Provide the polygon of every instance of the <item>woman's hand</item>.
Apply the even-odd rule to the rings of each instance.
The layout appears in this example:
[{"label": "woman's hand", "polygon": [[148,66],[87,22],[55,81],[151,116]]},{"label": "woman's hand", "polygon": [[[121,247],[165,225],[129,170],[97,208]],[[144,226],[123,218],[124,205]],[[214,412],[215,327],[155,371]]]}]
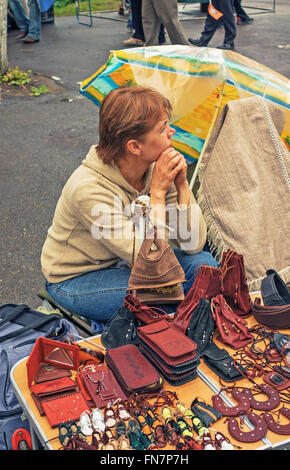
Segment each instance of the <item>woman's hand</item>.
[{"label": "woman's hand", "polygon": [[161,153],[155,165],[152,176],[150,191],[151,195],[157,195],[160,197],[165,197],[166,194],[174,181],[177,187],[184,184],[186,182],[187,174],[187,165],[184,157],[177,151],[171,147]]}]

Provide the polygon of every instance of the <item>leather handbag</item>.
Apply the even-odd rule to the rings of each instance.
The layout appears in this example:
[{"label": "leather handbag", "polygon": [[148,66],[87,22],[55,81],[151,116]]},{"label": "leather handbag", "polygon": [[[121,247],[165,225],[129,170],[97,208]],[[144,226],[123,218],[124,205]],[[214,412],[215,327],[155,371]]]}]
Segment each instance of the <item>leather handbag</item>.
[{"label": "leather handbag", "polygon": [[238,316],[231,308],[226,301],[223,295],[219,295],[211,300],[211,305],[212,317],[215,322],[217,327],[219,331],[219,335],[216,339],[227,345],[234,349],[238,349],[243,347],[247,344],[253,340],[253,338],[248,329],[246,321]]},{"label": "leather handbag", "polygon": [[186,332],[194,311],[198,304],[201,298],[207,299],[209,300],[219,294],[221,289],[220,284],[221,271],[220,268],[204,265],[203,265],[195,270],[198,271],[193,284],[182,302],[178,305],[173,323],[175,327],[185,334]]},{"label": "leather handbag", "polygon": [[223,253],[221,265],[221,292],[229,305],[236,314],[242,317],[246,317],[252,314],[252,305],[249,292],[245,270],[243,255],[239,254],[232,250],[229,249]]},{"label": "leather handbag", "polygon": [[171,304],[179,303],[184,297],[182,283],[186,281],[184,272],[173,251],[166,240],[157,237],[157,230],[153,227],[146,235],[132,268],[128,284],[128,290],[143,303],[148,304]]},{"label": "leather handbag", "polygon": [[180,364],[193,359],[198,355],[196,343],[185,335],[174,328],[165,320],[161,320],[158,322],[138,328],[138,332],[139,338],[155,352],[162,359],[169,365],[173,365]]},{"label": "leather handbag", "polygon": [[87,392],[90,396],[93,402],[95,407],[104,408],[109,402],[113,402],[119,398],[126,401],[127,397],[115,377],[112,371],[107,368],[105,364],[88,364],[79,368],[79,376]]},{"label": "leather handbag", "polygon": [[171,319],[171,315],[161,309],[157,307],[144,305],[139,299],[130,294],[125,296],[123,306],[129,310],[140,325],[149,324],[158,321],[163,318]]},{"label": "leather handbag", "polygon": [[212,338],[215,327],[215,323],[212,316],[210,301],[204,298],[201,298],[198,304],[193,311],[190,320],[189,325],[186,332],[187,336],[193,340],[197,345],[198,352],[202,356],[203,352],[207,346],[208,343]]},{"label": "leather handbag", "polygon": [[120,307],[116,315],[106,326],[104,330],[101,335],[101,339],[102,343],[107,349],[114,348],[121,346],[125,344],[138,344],[139,340],[137,333],[137,329],[135,320],[134,316],[130,310],[124,306]]},{"label": "leather handbag", "polygon": [[286,305],[276,306],[265,306],[261,304],[261,298],[256,298],[253,305],[253,315],[258,323],[271,329],[285,329],[290,328],[290,304]]},{"label": "leather handbag", "polygon": [[266,270],[266,277],[262,280],[261,287],[261,293],[264,306],[275,306],[290,305],[290,293],[287,286],[277,272],[272,269]]},{"label": "leather handbag", "polygon": [[125,394],[128,396],[135,393],[142,394],[154,393],[162,388],[164,380],[153,366],[139,350],[138,347],[132,344],[128,344],[116,348],[110,349],[106,355],[106,361],[108,366],[112,371]]}]

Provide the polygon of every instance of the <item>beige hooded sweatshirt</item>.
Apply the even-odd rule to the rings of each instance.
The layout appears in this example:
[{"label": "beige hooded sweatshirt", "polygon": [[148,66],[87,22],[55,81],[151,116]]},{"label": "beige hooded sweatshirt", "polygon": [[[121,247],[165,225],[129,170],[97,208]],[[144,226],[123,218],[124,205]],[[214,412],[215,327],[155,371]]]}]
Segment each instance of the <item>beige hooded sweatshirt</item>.
[{"label": "beige hooded sweatshirt", "polygon": [[[91,271],[107,268],[122,259],[131,266],[134,240],[133,231],[133,219],[131,213],[131,203],[141,194],[125,180],[117,166],[104,163],[98,156],[95,146],[92,146],[87,156],[69,178],[63,189],[55,210],[52,224],[48,231],[41,255],[41,264],[44,277],[51,283],[56,283]],[[176,225],[174,221],[179,220],[178,227],[166,235],[172,247],[179,247],[189,254],[197,253],[203,248],[206,238],[206,226],[201,212],[193,196],[189,207],[183,208],[178,205],[176,188],[173,184],[166,196],[166,204],[170,209],[172,224],[169,217],[168,225]],[[149,193],[152,173],[154,163],[145,174],[145,193]],[[180,227],[186,229],[186,233],[192,235],[187,243],[181,243],[185,236],[179,237],[178,232]],[[135,235],[135,257],[140,249],[138,226]]]}]

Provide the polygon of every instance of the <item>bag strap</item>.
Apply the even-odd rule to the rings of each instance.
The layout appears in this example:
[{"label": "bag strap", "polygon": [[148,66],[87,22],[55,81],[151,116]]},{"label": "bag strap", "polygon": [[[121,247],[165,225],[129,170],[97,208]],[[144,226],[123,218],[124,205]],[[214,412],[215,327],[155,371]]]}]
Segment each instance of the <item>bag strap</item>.
[{"label": "bag strap", "polygon": [[28,326],[23,327],[16,330],[0,337],[0,343],[7,341],[7,340],[21,336],[26,333],[33,330],[38,328],[44,325],[52,320],[59,320],[60,316],[56,314],[49,314],[48,313],[47,318],[41,318],[36,321],[30,325]]},{"label": "bag strap", "polygon": [[26,305],[24,303],[13,308],[4,318],[0,320],[0,327],[10,321],[12,321],[19,316],[19,314],[26,310],[29,310],[29,307]]}]

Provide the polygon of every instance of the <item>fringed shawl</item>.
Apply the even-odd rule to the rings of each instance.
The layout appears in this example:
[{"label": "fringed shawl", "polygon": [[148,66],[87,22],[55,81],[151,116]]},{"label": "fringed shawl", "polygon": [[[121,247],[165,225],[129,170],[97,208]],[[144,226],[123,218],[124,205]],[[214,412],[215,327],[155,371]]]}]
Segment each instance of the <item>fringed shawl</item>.
[{"label": "fringed shawl", "polygon": [[289,173],[290,167],[289,152],[280,138],[285,118],[283,110],[276,105],[259,97],[230,101],[220,113],[204,153],[199,172],[200,187],[198,193],[198,201],[207,224],[209,245],[217,260],[221,261],[222,253],[229,248],[243,255],[250,292],[259,290],[267,269],[275,269],[287,284],[290,280],[290,184]]}]

